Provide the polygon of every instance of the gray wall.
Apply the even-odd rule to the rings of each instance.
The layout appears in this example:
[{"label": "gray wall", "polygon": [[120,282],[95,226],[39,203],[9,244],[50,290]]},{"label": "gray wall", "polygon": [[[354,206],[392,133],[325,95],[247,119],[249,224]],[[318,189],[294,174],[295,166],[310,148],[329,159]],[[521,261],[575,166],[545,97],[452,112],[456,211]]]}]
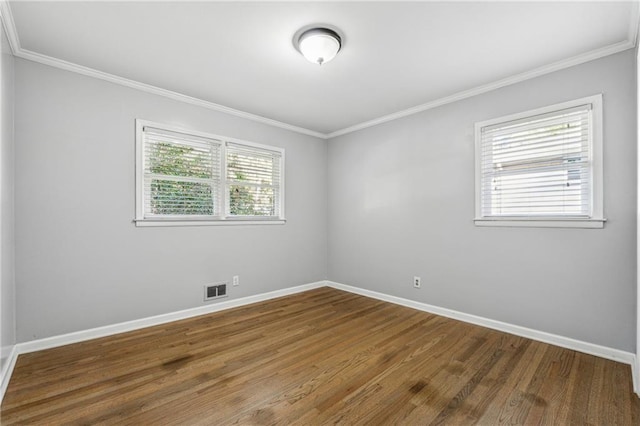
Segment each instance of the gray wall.
[{"label": "gray wall", "polygon": [[[329,275],[330,280],[628,351],[635,352],[636,164],[636,123],[634,50],[624,52],[331,140],[329,144]],[[490,228],[474,226],[474,122],[596,94],[604,93],[604,138],[605,216],[609,219],[604,229]],[[422,276],[422,289],[411,288],[413,275]]]},{"label": "gray wall", "polygon": [[[341,137],[327,142],[16,58],[15,132],[17,341],[25,341],[202,305],[202,285],[240,275],[241,285],[231,289],[231,299],[329,278],[340,282],[632,352],[635,344],[635,295],[636,113],[633,50],[628,51]],[[605,230],[474,227],[473,123],[486,119],[594,94],[604,93],[605,143]],[[134,118],[141,118],[283,147],[287,157],[287,224],[283,226],[136,228],[131,221],[134,215]],[[422,276],[423,288],[415,291],[410,284],[414,275]]]},{"label": "gray wall", "polygon": [[14,61],[4,29],[0,20],[1,46],[1,100],[2,104],[0,151],[0,203],[1,207],[0,216],[0,340],[1,344],[0,357],[0,371],[4,366],[5,362],[15,342],[15,309],[14,266],[14,247],[15,243],[14,234],[14,164],[13,160],[14,152],[14,136],[13,131],[14,109]]},{"label": "gray wall", "polygon": [[[640,229],[636,229],[636,306],[636,359],[635,378],[640,382],[640,294],[640,273],[639,269],[640,261]],[[635,52],[635,70],[634,79],[636,87],[636,117],[637,121],[636,126],[636,147],[640,146],[640,89],[639,84],[640,78],[640,46],[636,45]],[[637,170],[636,178],[637,185],[636,192],[637,196],[636,217],[636,228],[640,223],[640,170]],[[640,152],[637,152],[636,163],[637,168],[640,163]]]},{"label": "gray wall", "polygon": [[[306,136],[16,58],[15,132],[17,340],[21,342],[203,305],[203,284],[240,277],[240,287],[229,287],[231,299],[326,279],[327,234],[326,221],[327,143],[323,140]],[[135,213],[134,160],[134,122],[136,118],[145,119],[281,147],[286,149],[286,225],[136,228],[132,222]]]}]

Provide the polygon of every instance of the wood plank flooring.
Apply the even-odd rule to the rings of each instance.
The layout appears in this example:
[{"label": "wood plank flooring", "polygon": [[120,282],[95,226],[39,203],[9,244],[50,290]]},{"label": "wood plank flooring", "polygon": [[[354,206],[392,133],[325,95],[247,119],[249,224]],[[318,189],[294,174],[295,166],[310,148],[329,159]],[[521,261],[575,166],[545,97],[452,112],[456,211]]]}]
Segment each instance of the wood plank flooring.
[{"label": "wood plank flooring", "polygon": [[640,400],[632,392],[630,366],[329,288],[321,289],[173,323],[20,356],[1,407],[1,424],[91,424],[172,425],[283,424],[318,425],[322,424],[457,425],[473,424],[640,425]]}]

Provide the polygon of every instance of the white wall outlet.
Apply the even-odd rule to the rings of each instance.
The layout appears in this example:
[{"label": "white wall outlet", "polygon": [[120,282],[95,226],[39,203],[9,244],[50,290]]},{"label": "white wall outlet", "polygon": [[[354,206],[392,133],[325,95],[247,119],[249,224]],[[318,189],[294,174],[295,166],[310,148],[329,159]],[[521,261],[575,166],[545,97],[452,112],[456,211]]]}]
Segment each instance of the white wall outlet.
[{"label": "white wall outlet", "polygon": [[413,287],[416,288],[420,288],[421,286],[421,278],[417,276],[414,276],[413,281]]},{"label": "white wall outlet", "polygon": [[233,286],[238,286],[239,284],[239,276],[235,275],[237,276],[233,276],[232,283]]}]

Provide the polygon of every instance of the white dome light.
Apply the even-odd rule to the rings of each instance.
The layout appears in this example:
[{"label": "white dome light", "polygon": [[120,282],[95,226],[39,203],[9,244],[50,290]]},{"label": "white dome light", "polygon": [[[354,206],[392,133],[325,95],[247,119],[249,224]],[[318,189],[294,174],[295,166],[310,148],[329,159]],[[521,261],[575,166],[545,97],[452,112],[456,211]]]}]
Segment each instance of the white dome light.
[{"label": "white dome light", "polygon": [[303,32],[294,43],[298,49],[306,59],[313,63],[321,65],[330,61],[336,56],[341,47],[341,37],[334,31],[327,28],[313,28]]}]

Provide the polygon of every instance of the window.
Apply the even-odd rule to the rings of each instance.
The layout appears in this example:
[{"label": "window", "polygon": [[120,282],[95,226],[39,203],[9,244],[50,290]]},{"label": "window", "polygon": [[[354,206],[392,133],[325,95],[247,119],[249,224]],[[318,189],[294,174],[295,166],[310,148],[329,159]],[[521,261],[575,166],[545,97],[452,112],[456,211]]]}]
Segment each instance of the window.
[{"label": "window", "polygon": [[602,96],[598,95],[548,107],[487,121],[476,123],[476,224],[483,226],[521,226],[602,228],[604,224],[602,198]]},{"label": "window", "polygon": [[136,181],[136,225],[142,226],[206,225],[240,223],[284,223],[284,153],[283,149],[192,131],[186,131],[136,119]]}]

